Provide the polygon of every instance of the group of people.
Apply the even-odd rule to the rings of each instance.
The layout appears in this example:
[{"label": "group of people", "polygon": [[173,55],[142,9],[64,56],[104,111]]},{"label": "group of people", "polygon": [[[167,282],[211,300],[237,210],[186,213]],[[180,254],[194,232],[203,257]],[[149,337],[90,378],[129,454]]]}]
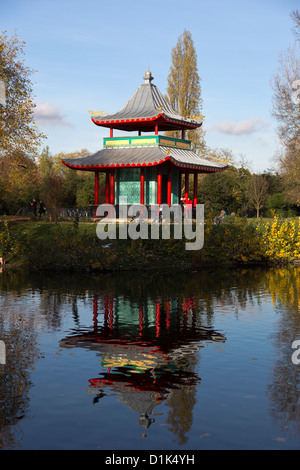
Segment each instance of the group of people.
[{"label": "group of people", "polygon": [[[37,215],[37,205],[38,205],[36,200],[35,198],[30,202],[31,210],[32,212],[34,217],[38,216]],[[46,213],[46,209],[44,204],[42,200],[40,200],[39,203],[39,211],[38,209],[39,215],[39,219],[40,219],[42,215]]]},{"label": "group of people", "polygon": [[[187,218],[192,219],[193,203],[191,199],[187,197],[188,198],[182,198],[181,197],[180,202],[184,210],[184,218]],[[214,223],[223,223],[224,219],[226,215],[226,211],[225,210],[221,210],[220,214],[214,218]],[[154,222],[158,220],[158,221],[162,223],[163,217],[162,207],[160,207],[157,215],[154,220]]]},{"label": "group of people", "polygon": [[181,204],[183,205],[184,209],[184,218],[190,218],[191,220],[192,216],[193,203],[192,200],[188,197],[184,197],[186,198],[181,198]]},{"label": "group of people", "polygon": [[[192,218],[193,203],[191,199],[187,198],[182,198],[181,197],[180,202],[184,209],[184,218]],[[163,221],[163,212],[162,207],[160,207],[157,215],[153,221],[154,222],[158,221],[161,222]]]}]

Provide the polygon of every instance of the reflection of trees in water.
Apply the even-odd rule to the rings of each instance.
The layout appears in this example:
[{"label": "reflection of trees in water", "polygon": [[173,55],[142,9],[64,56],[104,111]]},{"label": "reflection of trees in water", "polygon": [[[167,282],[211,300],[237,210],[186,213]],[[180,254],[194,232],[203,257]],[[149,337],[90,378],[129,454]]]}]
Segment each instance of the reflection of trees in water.
[{"label": "reflection of trees in water", "polygon": [[300,272],[299,268],[291,267],[289,268],[273,269],[265,280],[266,289],[270,292],[275,309],[278,313],[278,321],[276,325],[276,330],[273,335],[273,340],[275,349],[278,353],[274,359],[274,366],[272,374],[272,379],[268,387],[268,394],[270,402],[270,407],[272,415],[276,421],[280,423],[282,430],[289,433],[295,439],[300,433],[300,372],[299,365],[293,364],[292,359],[293,350],[291,346],[295,339],[300,340]]},{"label": "reflection of trees in water", "polygon": [[[142,302],[161,300],[161,319],[166,323],[167,313],[164,302],[175,298],[181,311],[177,318],[178,332],[186,326],[198,328],[204,327],[213,328],[216,308],[231,312],[233,307],[237,317],[240,309],[245,310],[248,304],[263,306],[265,301],[271,298],[278,315],[274,343],[278,351],[268,389],[271,412],[275,419],[284,427],[293,425],[295,434],[300,433],[299,399],[299,366],[293,364],[291,358],[292,353],[291,344],[296,339],[300,339],[300,318],[299,314],[300,298],[300,284],[299,267],[267,269],[207,269],[196,273],[130,273],[98,275],[86,277],[68,275],[50,276],[21,272],[6,272],[0,276],[0,292],[7,292],[11,296],[19,297],[30,288],[39,298],[38,310],[34,313],[35,321],[51,330],[59,330],[66,305],[70,306],[76,331],[80,326],[80,309],[83,304],[90,307],[96,293],[101,300],[105,293],[112,293],[132,305],[138,306]],[[12,427],[28,410],[28,391],[30,387],[30,369],[37,354],[35,343],[35,325],[18,327],[16,309],[10,313],[12,320],[8,327],[0,316],[0,339],[11,341],[12,353],[8,359],[5,373],[0,374],[0,392],[2,401],[0,415],[2,445],[9,446],[14,439]],[[186,434],[190,428],[196,397],[196,385],[187,382],[175,388],[165,387],[166,393],[161,395],[165,405],[169,408],[167,422],[179,445],[187,441]],[[190,352],[187,363],[182,368],[193,376],[200,357],[194,352]],[[127,383],[117,385],[127,392],[123,402],[129,404],[132,391]],[[151,424],[147,414],[141,414],[141,425]],[[165,324],[160,333],[166,334]],[[188,303],[187,299],[193,299],[193,305]],[[137,323],[135,333],[139,334],[139,328]],[[7,396],[13,397],[8,401]]]},{"label": "reflection of trees in water", "polygon": [[193,409],[196,403],[196,392],[191,388],[187,388],[189,389],[184,389],[175,390],[168,400],[167,405],[170,409],[166,421],[170,426],[169,430],[177,437],[177,445],[183,445],[188,441],[188,437],[186,435],[190,429],[193,421]]},{"label": "reflection of trees in water", "polygon": [[5,319],[2,314],[0,317],[0,338],[5,342],[6,348],[6,361],[5,365],[0,365],[0,448],[13,448],[17,447],[19,438],[15,427],[18,423],[26,414],[29,408],[29,400],[28,395],[31,385],[31,371],[37,356],[36,333],[30,323],[24,323],[20,317],[12,312],[5,312]]}]

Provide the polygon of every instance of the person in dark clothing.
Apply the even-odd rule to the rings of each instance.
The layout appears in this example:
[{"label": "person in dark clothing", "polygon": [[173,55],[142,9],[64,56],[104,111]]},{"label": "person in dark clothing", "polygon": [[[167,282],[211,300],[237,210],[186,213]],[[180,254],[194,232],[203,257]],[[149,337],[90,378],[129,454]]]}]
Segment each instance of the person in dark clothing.
[{"label": "person in dark clothing", "polygon": [[45,206],[43,202],[44,201],[40,201],[39,210],[39,219],[41,219],[42,214],[45,214],[46,210]]},{"label": "person in dark clothing", "polygon": [[33,199],[31,203],[30,201],[31,209],[32,212],[34,217],[36,217],[37,209],[37,203],[35,199]]}]

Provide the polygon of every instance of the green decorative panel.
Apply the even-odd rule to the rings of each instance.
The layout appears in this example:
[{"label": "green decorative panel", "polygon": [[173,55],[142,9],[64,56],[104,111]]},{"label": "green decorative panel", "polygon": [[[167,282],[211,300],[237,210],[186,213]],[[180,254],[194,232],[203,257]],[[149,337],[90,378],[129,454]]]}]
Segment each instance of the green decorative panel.
[{"label": "green decorative panel", "polygon": [[191,148],[191,142],[187,140],[177,139],[175,138],[157,135],[144,135],[140,136],[129,136],[121,137],[103,138],[103,148],[118,148],[133,147],[156,146],[160,145],[165,147],[185,149],[188,150]]},{"label": "green decorative panel", "polygon": [[[116,169],[115,188],[115,203],[120,204],[122,197],[127,197],[127,205],[136,204],[140,204],[140,178],[141,168],[123,168],[121,169]],[[144,203],[147,205],[156,204],[157,200],[157,166],[149,168],[144,168],[145,176]],[[171,203],[175,204],[179,203],[178,192],[178,180],[179,174],[178,170],[174,169],[172,171],[172,198]],[[167,171],[164,167],[162,170],[162,203],[167,203]]]},{"label": "green decorative panel", "polygon": [[172,204],[177,204],[179,203],[178,190],[178,182],[179,174],[178,170],[174,170],[173,168],[172,173]]},{"label": "green decorative panel", "polygon": [[156,188],[157,176],[157,172],[156,168],[145,168],[145,203],[146,205],[151,204],[156,204]]},{"label": "green decorative panel", "polygon": [[116,189],[115,187],[116,192],[115,197],[116,195],[116,204],[120,204],[120,197],[127,197],[127,204],[140,204],[140,168],[125,168],[121,170],[119,168],[116,174]]}]

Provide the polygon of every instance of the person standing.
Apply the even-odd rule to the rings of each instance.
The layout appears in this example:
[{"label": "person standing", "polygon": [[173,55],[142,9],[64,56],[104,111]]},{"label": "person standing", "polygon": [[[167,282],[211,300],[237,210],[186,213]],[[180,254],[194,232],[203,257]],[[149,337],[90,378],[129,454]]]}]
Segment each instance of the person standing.
[{"label": "person standing", "polygon": [[46,210],[45,206],[43,202],[44,201],[40,201],[39,210],[39,219],[41,219],[41,217],[44,213],[45,215]]},{"label": "person standing", "polygon": [[31,203],[30,201],[31,209],[32,212],[34,217],[36,217],[37,209],[37,203],[34,197]]}]

